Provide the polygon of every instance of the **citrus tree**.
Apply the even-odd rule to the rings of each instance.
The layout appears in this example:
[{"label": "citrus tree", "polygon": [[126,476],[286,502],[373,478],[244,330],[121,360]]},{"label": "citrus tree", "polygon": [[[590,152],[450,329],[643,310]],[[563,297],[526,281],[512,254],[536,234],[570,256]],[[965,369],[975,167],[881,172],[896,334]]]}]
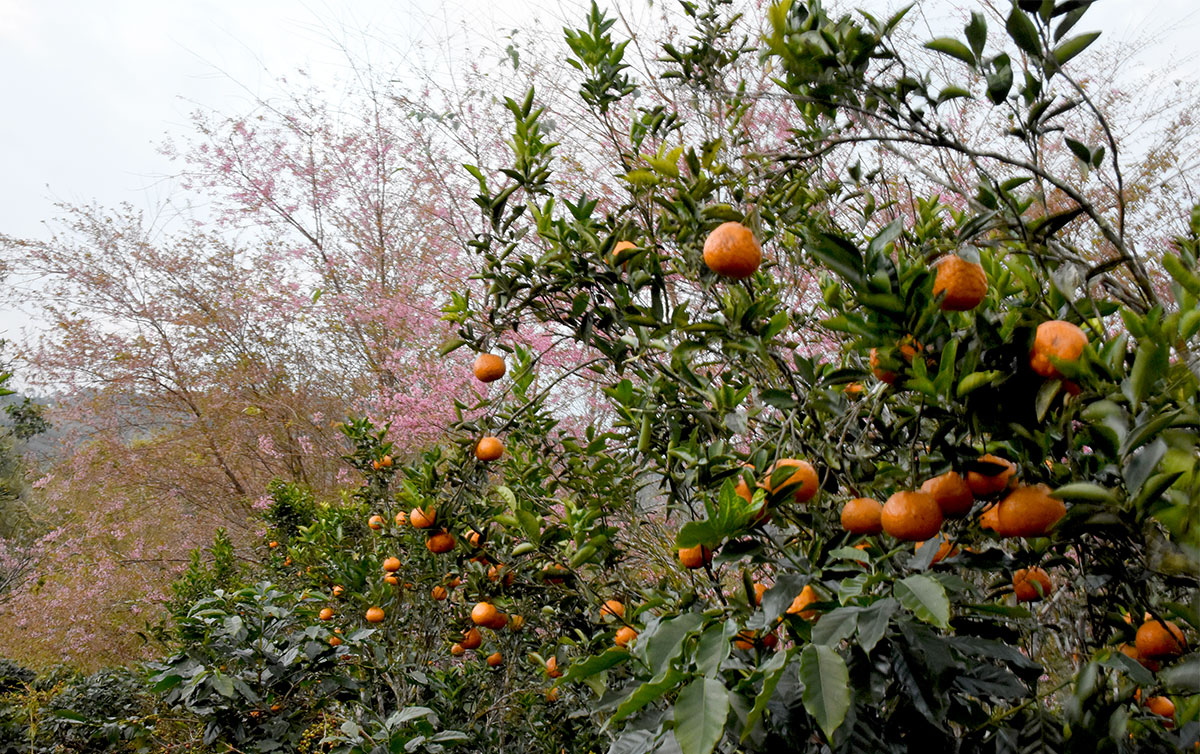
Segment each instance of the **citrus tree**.
[{"label": "citrus tree", "polygon": [[[593,7],[585,28],[567,32],[582,98],[618,143],[627,194],[618,207],[555,185],[553,144],[534,92],[511,102],[513,162],[497,186],[475,168],[485,226],[475,239],[488,292],[448,307],[460,345],[499,352],[520,326],[564,334],[584,347],[585,360],[552,378],[597,380],[608,399],[612,421],[578,438],[547,424],[528,390],[535,364],[518,352],[509,393],[463,409],[458,445],[426,492],[459,551],[465,530],[489,526],[489,557],[527,579],[540,574],[561,591],[535,593],[558,618],[551,673],[594,694],[584,707],[619,732],[612,750],[905,750],[917,744],[947,750],[1109,750],[1181,746],[1197,736],[1196,658],[1185,653],[1197,627],[1196,336],[1198,213],[1179,209],[1181,236],[1161,254],[1125,228],[1122,192],[1101,203],[1082,188],[1092,174],[1109,171],[1120,186],[1119,142],[1069,66],[1098,36],[1075,32],[1088,2],[1013,3],[999,35],[976,13],[960,38],[932,39],[925,50],[946,60],[936,67],[893,41],[904,17],[831,16],[816,2],[779,2],[767,8],[762,40],[740,38],[722,3],[687,7],[696,24],[691,47],[666,49],[667,80],[691,89],[712,112],[678,113],[640,106],[610,19]],[[758,141],[749,115],[766,101],[786,109],[786,134],[779,143]],[[513,609],[502,581],[468,598],[484,626]],[[894,176],[869,167],[876,147],[900,153],[913,172]],[[946,187],[937,172],[940,159],[966,160],[973,182]],[[538,632],[524,648],[548,663],[548,637]],[[628,476],[604,481],[600,460]],[[552,485],[527,470],[546,462]],[[978,112],[967,135],[958,117]]]},{"label": "citrus tree", "polygon": [[[557,180],[552,130],[534,92],[510,101],[512,163],[466,168],[478,183],[477,284],[444,309],[455,336],[444,349],[473,348],[479,390],[460,398],[448,439],[425,453],[363,420],[343,425],[363,485],[343,500],[314,501],[297,488],[276,487],[265,549],[273,577],[290,595],[278,635],[303,648],[302,681],[260,689],[251,665],[237,666],[255,701],[234,683],[221,695],[231,741],[299,705],[261,706],[306,684],[339,689],[297,715],[315,726],[298,738],[282,728],[271,739],[352,751],[649,751],[1172,750],[1194,745],[1200,725],[1200,659],[1189,650],[1200,630],[1197,443],[1200,211],[1177,208],[1177,239],[1140,238],[1126,225],[1120,140],[1071,69],[1097,35],[1077,30],[1089,3],[1070,0],[1013,3],[998,30],[974,13],[960,38],[935,38],[919,51],[903,43],[905,17],[831,16],[816,0],[769,5],[756,38],[726,3],[685,4],[692,36],[664,48],[662,80],[636,81],[609,18],[594,5],[582,28],[566,31],[569,59],[604,143],[571,146],[571,155],[615,155],[623,186],[616,198],[582,195]],[[194,611],[186,623],[227,641],[233,611],[268,587]],[[574,361],[517,343],[569,341]],[[639,97],[653,87],[675,87],[671,107]]]}]

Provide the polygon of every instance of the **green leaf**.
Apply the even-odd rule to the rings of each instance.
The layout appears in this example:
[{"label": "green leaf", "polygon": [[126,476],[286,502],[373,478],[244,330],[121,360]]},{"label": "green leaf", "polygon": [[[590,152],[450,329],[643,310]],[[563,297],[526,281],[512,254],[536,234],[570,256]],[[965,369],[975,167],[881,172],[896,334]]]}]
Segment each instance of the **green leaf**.
[{"label": "green leaf", "polygon": [[1066,40],[1055,47],[1053,51],[1053,55],[1058,64],[1062,65],[1082,52],[1096,40],[1101,34],[1101,32],[1091,32],[1076,36]]},{"label": "green leaf", "polygon": [[961,398],[973,391],[979,388],[989,384],[1001,378],[1005,374],[1001,371],[993,370],[982,372],[973,372],[964,376],[959,382],[956,391],[957,397]]},{"label": "green leaf", "polygon": [[987,91],[989,99],[996,105],[1003,104],[1012,86],[1013,76],[1010,57],[1005,54],[999,54],[992,62],[993,70],[987,76]]},{"label": "green leaf", "polygon": [[937,96],[937,103],[940,104],[953,99],[959,98],[970,97],[970,93],[967,89],[957,86],[951,85],[944,88]]},{"label": "green leaf", "polygon": [[222,696],[232,700],[235,696],[234,688],[232,679],[228,676],[219,672],[215,672],[211,677],[211,685],[216,692]]},{"label": "green leaf", "polygon": [[563,681],[578,681],[609,669],[628,660],[631,656],[627,650],[617,647],[611,647],[603,653],[588,657],[578,662],[571,664],[563,676]]},{"label": "green leaf", "polygon": [[722,682],[711,678],[697,678],[680,693],[675,705],[675,720],[674,735],[683,754],[711,754],[723,734],[729,707],[728,691]]},{"label": "green leaf", "polygon": [[445,356],[462,346],[467,344],[467,341],[461,338],[456,337],[447,340],[439,349],[439,355]]},{"label": "green leaf", "polygon": [[756,697],[754,706],[747,716],[741,739],[744,742],[762,717],[772,696],[779,682],[782,678],[790,652],[781,651],[775,653],[761,669],[763,676],[762,688]]},{"label": "green leaf", "polygon": [[669,663],[681,654],[685,637],[698,628],[704,620],[698,613],[686,612],[660,623],[657,629],[646,640],[646,655],[651,674],[656,676],[663,672]]},{"label": "green leaf", "polygon": [[983,15],[976,11],[972,11],[970,21],[965,28],[965,34],[973,52],[977,58],[982,56],[987,36],[987,26],[986,21]]},{"label": "green leaf", "polygon": [[922,574],[916,574],[895,583],[894,594],[902,605],[912,611],[919,619],[941,628],[948,628],[950,613],[950,604],[944,588],[941,583],[930,577]]},{"label": "green leaf", "polygon": [[839,607],[822,616],[820,620],[814,627],[812,633],[812,642],[816,644],[835,646],[845,639],[849,638],[856,630],[858,618],[861,608],[855,607]]},{"label": "green leaf", "polygon": [[637,687],[617,708],[613,714],[613,720],[619,721],[627,717],[648,704],[660,698],[667,693],[675,689],[684,677],[683,673],[671,666],[661,676],[657,676]]},{"label": "green leaf", "polygon": [[1041,47],[1036,27],[1031,19],[1015,5],[1014,5],[1007,20],[1006,29],[1013,40],[1021,50],[1036,58],[1041,58]]},{"label": "green leaf", "polygon": [[889,621],[899,607],[899,603],[894,599],[889,597],[875,602],[861,610],[857,622],[857,627],[859,644],[865,652],[870,653],[885,634]]},{"label": "green leaf", "polygon": [[1068,137],[1064,139],[1065,143],[1073,154],[1077,158],[1086,165],[1090,165],[1092,160],[1092,152],[1088,147],[1080,142]]},{"label": "green leaf", "polygon": [[1111,490],[1097,484],[1086,482],[1078,482],[1065,485],[1054,490],[1052,496],[1067,501],[1073,501],[1077,500],[1115,504],[1119,501],[1117,497]]},{"label": "green leaf", "polygon": [[681,528],[676,537],[676,549],[684,549],[700,544],[712,549],[721,541],[714,523],[708,520],[688,522]]},{"label": "green leaf", "polygon": [[721,623],[712,625],[702,633],[696,651],[696,659],[697,669],[704,675],[708,677],[714,677],[719,670],[720,666],[729,656],[731,652],[731,639],[737,632],[736,623],[731,618]]},{"label": "green leaf", "polygon": [[835,650],[823,645],[810,644],[802,651],[799,674],[804,686],[802,697],[804,707],[817,722],[829,740],[844,720],[850,705],[848,670],[843,659]]},{"label": "green leaf", "polygon": [[927,42],[924,47],[955,58],[973,67],[976,65],[976,57],[968,47],[959,40],[947,37],[942,37]]}]

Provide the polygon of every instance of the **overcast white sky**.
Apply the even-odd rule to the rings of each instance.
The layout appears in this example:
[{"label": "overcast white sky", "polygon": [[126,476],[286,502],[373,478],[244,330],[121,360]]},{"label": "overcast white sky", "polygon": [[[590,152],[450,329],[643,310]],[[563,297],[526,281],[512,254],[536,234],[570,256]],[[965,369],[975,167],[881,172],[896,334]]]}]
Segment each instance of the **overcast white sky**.
[{"label": "overcast white sky", "polygon": [[[173,168],[155,149],[166,135],[188,132],[187,114],[197,103],[233,114],[247,108],[251,96],[269,91],[277,77],[305,67],[321,82],[343,70],[345,59],[334,42],[341,39],[372,54],[374,64],[399,65],[423,43],[466,33],[499,36],[535,21],[551,31],[577,16],[582,0],[466,0],[447,4],[427,0],[0,0],[0,232],[22,237],[43,236],[42,222],[53,217],[55,200],[155,206],[172,187],[163,177]],[[1195,66],[1200,8],[1198,0],[1100,0],[1085,24],[1118,39],[1162,32],[1163,41],[1156,53],[1164,60],[1186,54]],[[931,27],[937,27],[945,0],[926,1]],[[880,12],[902,4],[896,0],[862,0],[859,4]],[[387,45],[364,42],[363,31],[385,40]]]}]

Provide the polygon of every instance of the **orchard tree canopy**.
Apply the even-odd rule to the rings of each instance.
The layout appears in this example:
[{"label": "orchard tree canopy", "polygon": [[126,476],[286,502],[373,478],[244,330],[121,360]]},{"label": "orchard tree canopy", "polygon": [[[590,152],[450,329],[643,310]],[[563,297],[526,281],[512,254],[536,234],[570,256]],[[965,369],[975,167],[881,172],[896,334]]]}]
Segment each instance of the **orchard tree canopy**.
[{"label": "orchard tree canopy", "polygon": [[[829,11],[819,0],[784,0],[748,11],[714,0],[680,5],[684,29],[654,49],[620,34],[616,16],[595,5],[564,37],[574,106],[536,73],[524,93],[502,100],[506,139],[485,144],[444,182],[422,175],[404,190],[439,230],[437,246],[408,243],[415,215],[383,210],[396,171],[382,170],[391,140],[349,145],[348,155],[371,154],[371,190],[350,162],[313,163],[335,139],[299,125],[275,146],[258,147],[240,123],[207,159],[252,222],[264,222],[278,252],[305,265],[281,305],[268,307],[279,328],[238,339],[228,364],[256,370],[279,341],[328,361],[295,359],[267,384],[286,393],[317,373],[328,397],[339,379],[439,391],[445,416],[431,435],[416,435],[405,411],[368,409],[342,425],[346,485],[323,488],[296,474],[268,485],[258,567],[238,572],[227,539],[211,549],[220,570],[194,564],[176,588],[170,653],[150,678],[169,709],[204,721],[203,744],[261,751],[324,745],[336,751],[846,752],[1169,751],[1192,747],[1200,737],[1200,410],[1200,208],[1182,204],[1188,177],[1158,155],[1155,170],[1127,161],[1122,117],[1081,67],[1096,52],[1085,0],[1035,0],[968,12],[961,34],[923,40],[902,10],[889,17]],[[374,317],[374,295],[393,307],[439,307],[439,331],[411,332]],[[306,179],[317,200],[276,190],[289,171]],[[435,127],[410,143],[459,155]],[[145,350],[172,361],[173,341],[161,333]],[[269,291],[289,280],[251,265]],[[236,155],[270,155],[243,168]]]}]

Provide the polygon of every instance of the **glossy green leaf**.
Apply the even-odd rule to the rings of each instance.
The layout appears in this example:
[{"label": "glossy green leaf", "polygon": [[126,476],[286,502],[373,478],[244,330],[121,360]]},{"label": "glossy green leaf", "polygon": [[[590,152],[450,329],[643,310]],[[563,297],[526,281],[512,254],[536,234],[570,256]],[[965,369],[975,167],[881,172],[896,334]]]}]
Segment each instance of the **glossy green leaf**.
[{"label": "glossy green leaf", "polygon": [[903,606],[910,610],[919,618],[940,628],[948,628],[950,613],[950,604],[944,588],[940,582],[922,573],[903,578],[894,585],[894,594]]},{"label": "glossy green leaf", "polygon": [[843,658],[833,649],[824,645],[808,644],[801,653],[800,678],[804,686],[802,698],[805,709],[811,714],[829,740],[844,720],[850,706],[850,695],[848,671]]},{"label": "glossy green leaf", "polygon": [[674,716],[675,723],[674,735],[683,754],[711,754],[723,734],[729,707],[729,692],[721,681],[709,678],[697,678],[681,691],[675,705]]}]

